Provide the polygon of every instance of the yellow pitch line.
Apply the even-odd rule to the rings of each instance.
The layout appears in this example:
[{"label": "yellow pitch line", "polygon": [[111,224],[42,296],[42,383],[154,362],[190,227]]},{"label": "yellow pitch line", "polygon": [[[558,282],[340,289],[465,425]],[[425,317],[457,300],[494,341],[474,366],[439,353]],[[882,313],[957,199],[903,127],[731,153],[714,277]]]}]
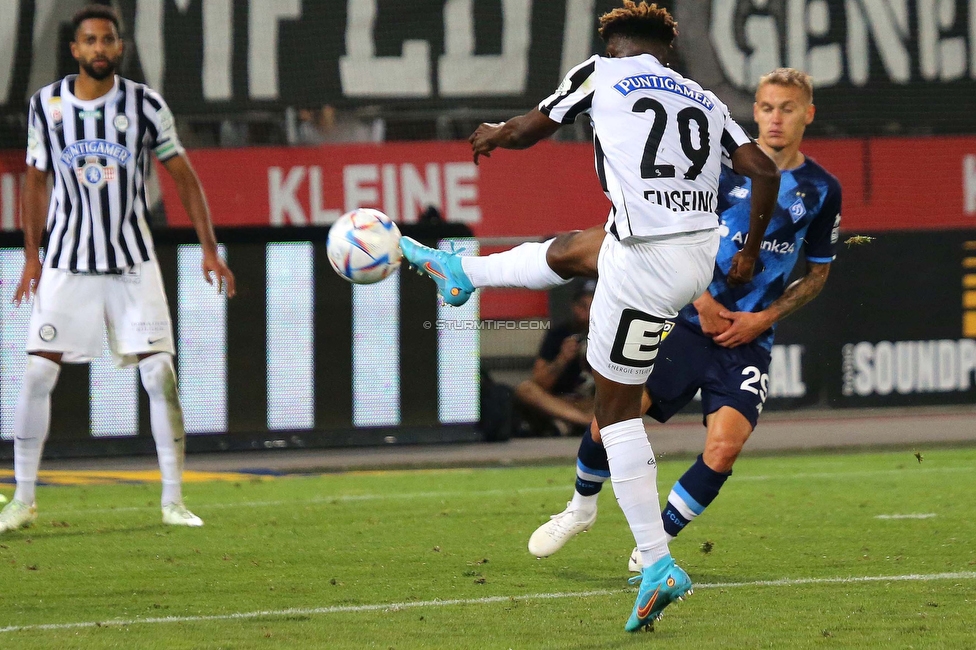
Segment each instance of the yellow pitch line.
[{"label": "yellow pitch line", "polygon": [[[39,473],[40,482],[52,485],[72,486],[77,485],[105,485],[121,483],[158,483],[161,479],[160,472],[156,470],[93,470],[89,471],[81,470],[52,471],[46,470]],[[260,480],[271,480],[272,476],[230,472],[183,471],[183,482],[194,483],[218,481],[233,482]],[[0,470],[0,479],[14,479],[14,472],[10,470]]]}]

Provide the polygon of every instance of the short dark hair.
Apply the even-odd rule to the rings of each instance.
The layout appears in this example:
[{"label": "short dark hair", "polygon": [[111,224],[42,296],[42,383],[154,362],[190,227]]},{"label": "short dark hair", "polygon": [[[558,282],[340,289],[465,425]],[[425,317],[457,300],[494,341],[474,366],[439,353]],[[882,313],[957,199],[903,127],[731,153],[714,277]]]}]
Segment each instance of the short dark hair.
[{"label": "short dark hair", "polygon": [[102,19],[111,21],[114,25],[117,32],[121,32],[119,16],[115,9],[109,6],[101,4],[89,4],[76,12],[72,17],[73,33],[76,37],[79,28],[84,21],[91,19]]},{"label": "short dark hair", "polygon": [[659,42],[666,46],[670,47],[678,33],[677,24],[672,15],[663,7],[659,8],[655,3],[648,3],[644,0],[638,4],[631,0],[623,0],[623,5],[600,16],[599,33],[604,42],[608,42],[612,36],[617,35],[643,40],[649,40]]}]

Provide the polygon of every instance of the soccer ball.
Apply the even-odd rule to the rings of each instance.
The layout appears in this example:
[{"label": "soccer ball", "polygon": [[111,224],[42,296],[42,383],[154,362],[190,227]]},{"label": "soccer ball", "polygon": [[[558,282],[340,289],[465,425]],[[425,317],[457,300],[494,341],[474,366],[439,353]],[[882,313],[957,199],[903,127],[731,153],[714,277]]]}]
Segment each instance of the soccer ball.
[{"label": "soccer ball", "polygon": [[361,208],[342,215],[330,228],[327,241],[328,258],[334,270],[343,278],[356,284],[370,284],[384,279],[399,267],[401,256],[399,244],[401,235],[395,223],[385,214],[375,209]]}]

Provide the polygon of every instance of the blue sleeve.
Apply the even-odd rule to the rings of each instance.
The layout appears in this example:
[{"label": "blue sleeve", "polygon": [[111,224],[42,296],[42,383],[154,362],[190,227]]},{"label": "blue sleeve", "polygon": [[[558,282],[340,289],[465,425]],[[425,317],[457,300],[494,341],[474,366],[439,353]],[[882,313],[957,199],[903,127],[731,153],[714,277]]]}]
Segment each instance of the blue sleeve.
[{"label": "blue sleeve", "polygon": [[842,195],[840,186],[835,182],[830,184],[827,195],[819,212],[810,224],[804,239],[804,251],[808,261],[814,263],[829,263],[834,260],[836,253],[836,245],[839,238],[839,230],[841,219],[841,209]]}]

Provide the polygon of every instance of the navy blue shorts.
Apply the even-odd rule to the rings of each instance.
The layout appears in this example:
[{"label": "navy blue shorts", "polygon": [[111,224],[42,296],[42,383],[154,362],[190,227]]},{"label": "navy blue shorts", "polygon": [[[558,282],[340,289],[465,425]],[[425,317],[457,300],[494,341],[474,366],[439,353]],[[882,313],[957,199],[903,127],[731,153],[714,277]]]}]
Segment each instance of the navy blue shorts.
[{"label": "navy blue shorts", "polygon": [[758,344],[753,343],[729,349],[718,345],[694,326],[678,321],[661,344],[652,373],[645,385],[654,403],[647,414],[660,422],[665,422],[687,405],[701,389],[703,417],[713,413],[723,406],[729,406],[740,412],[755,428],[767,394],[770,353]]}]

